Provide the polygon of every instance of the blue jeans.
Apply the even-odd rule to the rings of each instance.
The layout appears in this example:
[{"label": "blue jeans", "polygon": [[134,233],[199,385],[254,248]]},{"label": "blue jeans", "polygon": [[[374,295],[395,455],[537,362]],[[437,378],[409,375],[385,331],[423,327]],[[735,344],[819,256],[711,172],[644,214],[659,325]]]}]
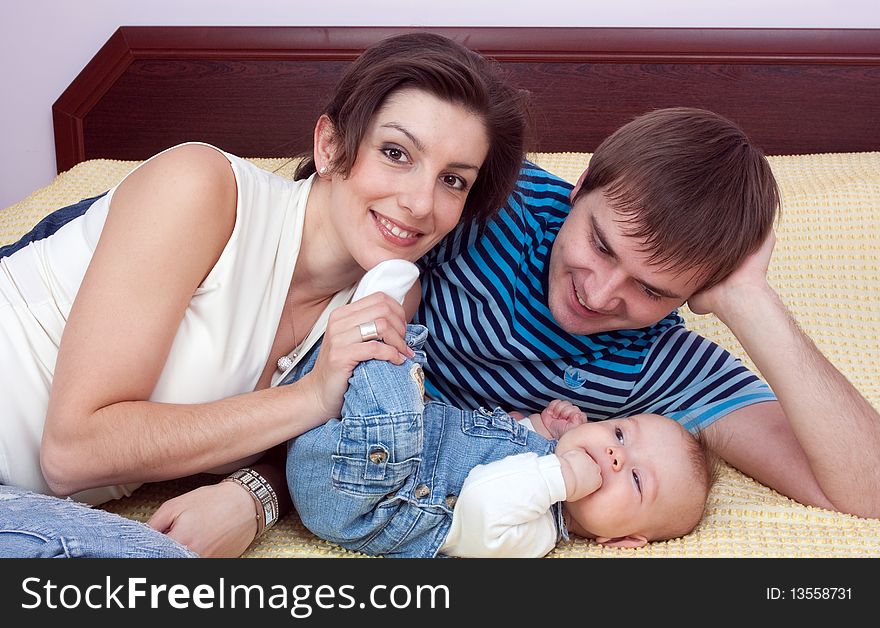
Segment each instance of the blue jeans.
[{"label": "blue jeans", "polygon": [[189,558],[197,555],[167,536],[141,523],[73,501],[39,494],[14,487],[0,485],[0,558]]},{"label": "blue jeans", "polygon": [[[530,431],[501,410],[462,410],[437,402],[424,403],[422,366],[427,358],[421,349],[428,335],[424,326],[409,325],[406,336],[407,343],[417,355],[400,366],[374,359],[356,366],[343,402],[342,416],[301,435],[288,445],[287,478],[293,503],[304,525],[319,537],[367,554],[395,557],[434,557],[448,535],[455,503],[468,473],[475,466],[527,451],[544,455],[552,452],[555,444]],[[316,360],[316,350],[293,376],[302,377]],[[560,531],[565,527],[556,516]]]}]

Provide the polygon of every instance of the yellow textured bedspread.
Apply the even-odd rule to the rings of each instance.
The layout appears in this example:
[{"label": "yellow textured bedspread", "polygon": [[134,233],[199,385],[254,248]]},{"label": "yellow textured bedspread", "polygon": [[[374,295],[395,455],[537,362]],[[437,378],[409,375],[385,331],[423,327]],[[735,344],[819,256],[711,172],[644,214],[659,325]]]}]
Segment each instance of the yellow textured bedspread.
[{"label": "yellow textured bedspread", "polygon": [[[778,241],[770,271],[770,280],[801,326],[825,354],[876,407],[880,407],[880,171],[880,152],[773,157],[769,158],[783,194],[783,213],[777,228]],[[706,516],[696,530],[684,538],[653,544],[637,550],[606,549],[581,539],[559,545],[551,557],[880,557],[880,520],[867,520],[800,505],[726,466],[711,494]],[[18,204],[0,212],[0,245],[13,242],[51,210],[107,190],[132,169],[137,162],[95,160],[78,165]],[[248,550],[247,557],[353,557],[360,556],[318,539],[304,529],[295,515],[288,515]],[[216,481],[215,477],[202,475],[175,481],[146,485],[131,497],[105,505],[105,509],[144,521],[162,501],[200,484]],[[573,183],[589,159],[587,153],[532,154],[533,161]],[[733,335],[714,317],[698,317],[685,310],[690,327],[740,356],[744,355]],[[259,166],[290,176],[293,164],[280,159],[254,159]],[[755,369],[746,357],[743,363]]]}]

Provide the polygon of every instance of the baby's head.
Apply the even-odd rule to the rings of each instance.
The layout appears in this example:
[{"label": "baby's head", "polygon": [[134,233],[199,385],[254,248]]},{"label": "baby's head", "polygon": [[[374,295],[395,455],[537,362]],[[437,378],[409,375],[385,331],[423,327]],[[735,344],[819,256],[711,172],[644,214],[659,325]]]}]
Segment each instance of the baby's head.
[{"label": "baby's head", "polygon": [[594,539],[601,544],[620,547],[640,547],[651,541],[675,538],[688,533],[694,529],[702,517],[716,468],[714,458],[701,441],[692,435],[676,421],[659,415],[645,414],[630,417],[583,424],[564,433],[557,444],[556,453],[576,452],[588,455],[598,464],[602,477],[602,485],[594,492],[576,501],[564,503],[570,530],[578,535]]}]

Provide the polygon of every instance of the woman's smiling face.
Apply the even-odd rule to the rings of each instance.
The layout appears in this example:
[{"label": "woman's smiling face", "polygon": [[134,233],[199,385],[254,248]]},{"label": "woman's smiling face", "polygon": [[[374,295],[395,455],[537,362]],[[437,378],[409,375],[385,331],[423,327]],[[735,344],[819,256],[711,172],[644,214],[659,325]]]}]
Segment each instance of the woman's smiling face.
[{"label": "woman's smiling face", "polygon": [[459,105],[442,100],[424,91],[409,88],[392,93],[374,116],[360,144],[355,162],[347,176],[332,173],[330,218],[338,238],[362,268],[367,269],[386,259],[399,258],[414,261],[423,256],[457,225],[460,219],[468,193],[476,180],[489,148],[487,135],[482,119]]}]

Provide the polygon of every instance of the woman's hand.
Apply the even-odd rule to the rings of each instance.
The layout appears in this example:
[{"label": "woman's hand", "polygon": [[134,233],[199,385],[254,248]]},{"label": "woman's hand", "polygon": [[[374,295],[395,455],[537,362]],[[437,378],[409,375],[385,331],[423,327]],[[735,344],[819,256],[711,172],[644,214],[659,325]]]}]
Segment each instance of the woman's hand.
[{"label": "woman's hand", "polygon": [[[340,416],[344,395],[348,387],[348,380],[358,363],[372,359],[384,360],[401,365],[406,358],[414,355],[404,340],[406,328],[404,309],[397,301],[383,293],[374,293],[355,302],[336,309],[330,316],[316,363],[312,371],[300,381],[313,392],[321,418],[325,420]],[[359,325],[374,322],[380,340],[363,341]]]},{"label": "woman's hand", "polygon": [[254,540],[257,531],[256,510],[255,502],[247,490],[233,482],[220,482],[216,484],[200,487],[167,501],[152,515],[147,524],[189,548],[203,557],[239,557]]}]

